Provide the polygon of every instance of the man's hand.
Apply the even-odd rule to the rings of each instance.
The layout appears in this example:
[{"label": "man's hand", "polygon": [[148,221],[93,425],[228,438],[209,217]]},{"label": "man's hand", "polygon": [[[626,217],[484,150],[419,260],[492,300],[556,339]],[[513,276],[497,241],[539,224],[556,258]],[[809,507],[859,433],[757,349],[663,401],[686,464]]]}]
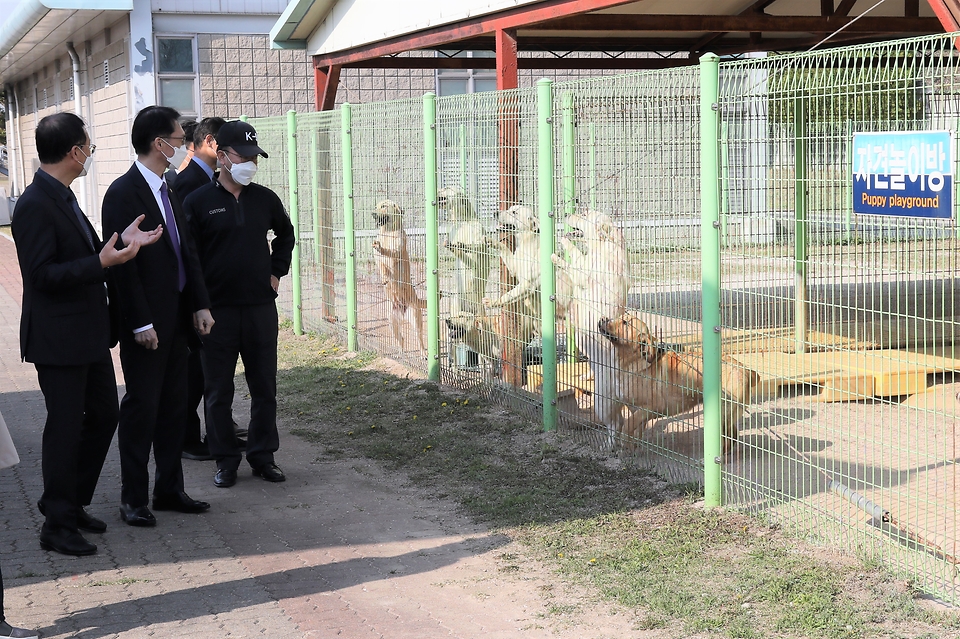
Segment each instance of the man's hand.
[{"label": "man's hand", "polygon": [[215,322],[209,309],[202,309],[195,312],[193,319],[194,327],[200,335],[204,336],[209,334]]},{"label": "man's hand", "polygon": [[277,291],[278,293],[279,283],[279,279],[275,276],[271,275],[270,282],[271,282],[271,286],[276,294]]},{"label": "man's hand", "polygon": [[136,240],[129,243],[122,249],[119,250],[114,247],[118,238],[118,233],[114,233],[104,245],[99,254],[100,263],[102,268],[106,268],[118,265],[126,262],[134,258],[139,251],[140,245]]},{"label": "man's hand", "polygon": [[151,328],[135,334],[135,342],[139,345],[150,350],[156,350],[158,347],[158,338],[154,328]]},{"label": "man's hand", "polygon": [[160,225],[152,231],[144,231],[139,228],[139,224],[145,219],[145,215],[140,215],[122,232],[121,236],[125,246],[137,242],[140,246],[144,246],[152,244],[160,238],[163,232],[163,227]]}]

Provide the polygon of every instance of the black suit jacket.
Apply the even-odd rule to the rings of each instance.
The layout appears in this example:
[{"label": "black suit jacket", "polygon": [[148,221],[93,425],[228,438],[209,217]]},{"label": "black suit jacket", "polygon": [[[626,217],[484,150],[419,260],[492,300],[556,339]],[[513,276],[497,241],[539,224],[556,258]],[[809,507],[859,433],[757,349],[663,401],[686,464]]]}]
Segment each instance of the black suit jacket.
[{"label": "black suit jacket", "polygon": [[[120,302],[121,318],[121,339],[132,337],[134,330],[152,324],[161,341],[169,338],[178,323],[185,321],[189,324],[189,316],[177,316],[177,308],[181,309],[178,286],[178,265],[169,230],[165,228],[162,238],[152,245],[142,247],[134,259],[114,269]],[[102,207],[104,233],[122,232],[138,215],[145,214],[141,229],[152,229],[164,222],[164,218],[147,182],[135,164],[128,172],[114,181],[105,194]],[[168,186],[171,202],[178,228],[182,255],[186,272],[186,284],[183,292],[191,313],[210,306],[199,263],[188,225],[182,213],[176,191]]]},{"label": "black suit jacket", "polygon": [[182,203],[189,194],[212,181],[206,172],[198,165],[197,160],[192,159],[188,166],[180,173],[176,175],[174,182],[175,189],[180,198]]},{"label": "black suit jacket", "polygon": [[[28,362],[44,365],[82,365],[101,361],[117,340],[116,316],[108,306],[104,283],[111,279],[101,266],[98,253],[103,244],[86,218],[81,222],[70,205],[41,177],[36,176],[18,200],[13,215],[12,230],[17,249],[23,284],[23,295],[20,338],[22,357]],[[92,247],[84,230],[84,225],[93,239]],[[116,298],[111,290],[111,300]]]}]

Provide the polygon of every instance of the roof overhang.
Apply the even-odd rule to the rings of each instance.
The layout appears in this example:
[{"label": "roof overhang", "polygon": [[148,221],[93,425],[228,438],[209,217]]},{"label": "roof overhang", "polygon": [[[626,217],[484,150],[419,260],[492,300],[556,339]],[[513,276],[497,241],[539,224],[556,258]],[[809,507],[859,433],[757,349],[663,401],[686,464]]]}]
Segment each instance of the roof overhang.
[{"label": "roof overhang", "polygon": [[335,0],[294,0],[288,4],[278,20],[270,31],[271,44],[273,48],[290,49],[305,49],[309,38],[314,29],[325,19],[335,3]]},{"label": "roof overhang", "polygon": [[[578,68],[578,60],[589,66],[588,58],[571,55],[580,52],[605,52],[643,51],[661,54],[664,66],[676,65],[682,57],[691,62],[708,50],[725,56],[758,51],[783,51],[806,50],[827,40],[825,46],[877,41],[943,32],[944,28],[931,7],[937,0],[907,0],[877,4],[876,0],[530,0],[423,0],[417,4],[393,3],[406,9],[405,18],[366,11],[373,0],[298,0],[290,5],[272,33],[304,43],[318,68],[333,66],[429,67],[449,64],[433,55],[416,58],[419,62],[397,61],[397,54],[420,50],[494,50],[496,32],[509,29],[515,34],[518,51],[546,51],[556,53],[572,68]],[[608,59],[607,68],[626,68],[619,64],[651,64],[651,59],[630,62],[628,58]],[[487,65],[480,57],[468,64]],[[433,15],[423,13],[433,6]]]},{"label": "roof overhang", "polygon": [[0,27],[0,83],[5,83],[55,57],[66,42],[83,42],[133,10],[133,0],[21,0]]}]

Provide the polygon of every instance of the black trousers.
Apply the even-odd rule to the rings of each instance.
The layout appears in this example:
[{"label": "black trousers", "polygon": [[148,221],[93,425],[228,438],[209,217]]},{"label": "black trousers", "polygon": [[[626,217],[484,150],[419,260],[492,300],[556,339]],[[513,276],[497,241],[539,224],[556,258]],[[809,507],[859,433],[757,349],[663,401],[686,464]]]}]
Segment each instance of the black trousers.
[{"label": "black trousers", "polygon": [[276,392],[278,317],[275,303],[259,305],[211,308],[215,323],[211,333],[204,337],[204,346],[201,352],[205,382],[205,398],[207,441],[219,468],[238,469],[242,457],[234,430],[232,411],[235,390],[234,381],[238,357],[243,360],[245,375],[251,398],[251,407],[246,450],[247,461],[254,469],[274,462],[274,453],[280,448],[276,420]]},{"label": "black trousers", "polygon": [[158,349],[150,350],[136,344],[132,334],[122,336],[120,354],[126,385],[126,392],[121,402],[118,435],[122,482],[121,502],[135,507],[147,505],[149,494],[149,480],[148,463],[152,445],[156,469],[153,492],[154,496],[173,494],[184,489],[181,458],[187,409],[187,326],[185,320],[166,333],[158,333]]},{"label": "black trousers", "polygon": [[187,379],[188,388],[187,393],[187,405],[186,428],[184,436],[184,449],[191,446],[196,447],[202,443],[203,435],[203,427],[198,413],[199,407],[204,395],[204,379],[199,348],[191,348],[189,353]]},{"label": "black trousers", "polygon": [[102,360],[92,364],[80,366],[35,365],[41,390],[44,396],[47,415],[42,437],[42,471],[44,486],[42,497],[45,513],[44,529],[51,531],[58,529],[77,530],[76,520],[79,508],[90,504],[117,425],[118,412],[116,378],[110,353],[105,351]]}]

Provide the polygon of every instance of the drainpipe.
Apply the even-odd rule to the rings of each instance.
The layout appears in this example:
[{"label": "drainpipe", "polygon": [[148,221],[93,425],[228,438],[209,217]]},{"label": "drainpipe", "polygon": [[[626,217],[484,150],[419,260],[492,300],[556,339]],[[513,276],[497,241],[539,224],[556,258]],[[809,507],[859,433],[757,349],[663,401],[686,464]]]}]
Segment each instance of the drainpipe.
[{"label": "drainpipe", "polygon": [[10,84],[6,84],[6,111],[8,123],[7,128],[7,150],[8,176],[11,182],[11,187],[9,196],[16,197],[19,195],[19,180],[17,174],[19,166],[15,155],[19,145],[16,142],[16,120],[11,99],[13,92],[13,86]]},{"label": "drainpipe", "polygon": [[19,100],[18,95],[14,87],[13,93],[14,97],[16,116],[16,140],[17,162],[20,180],[18,188],[26,183],[26,178],[22,146],[22,140],[21,135],[22,129],[20,121],[21,113],[19,106]]},{"label": "drainpipe", "polygon": [[[67,42],[67,49],[72,62],[74,97],[74,110],[78,117],[83,117],[81,105],[80,74],[80,60],[72,42]],[[87,205],[87,177],[79,178],[80,191],[79,198],[79,204],[82,211],[89,217]]]}]

